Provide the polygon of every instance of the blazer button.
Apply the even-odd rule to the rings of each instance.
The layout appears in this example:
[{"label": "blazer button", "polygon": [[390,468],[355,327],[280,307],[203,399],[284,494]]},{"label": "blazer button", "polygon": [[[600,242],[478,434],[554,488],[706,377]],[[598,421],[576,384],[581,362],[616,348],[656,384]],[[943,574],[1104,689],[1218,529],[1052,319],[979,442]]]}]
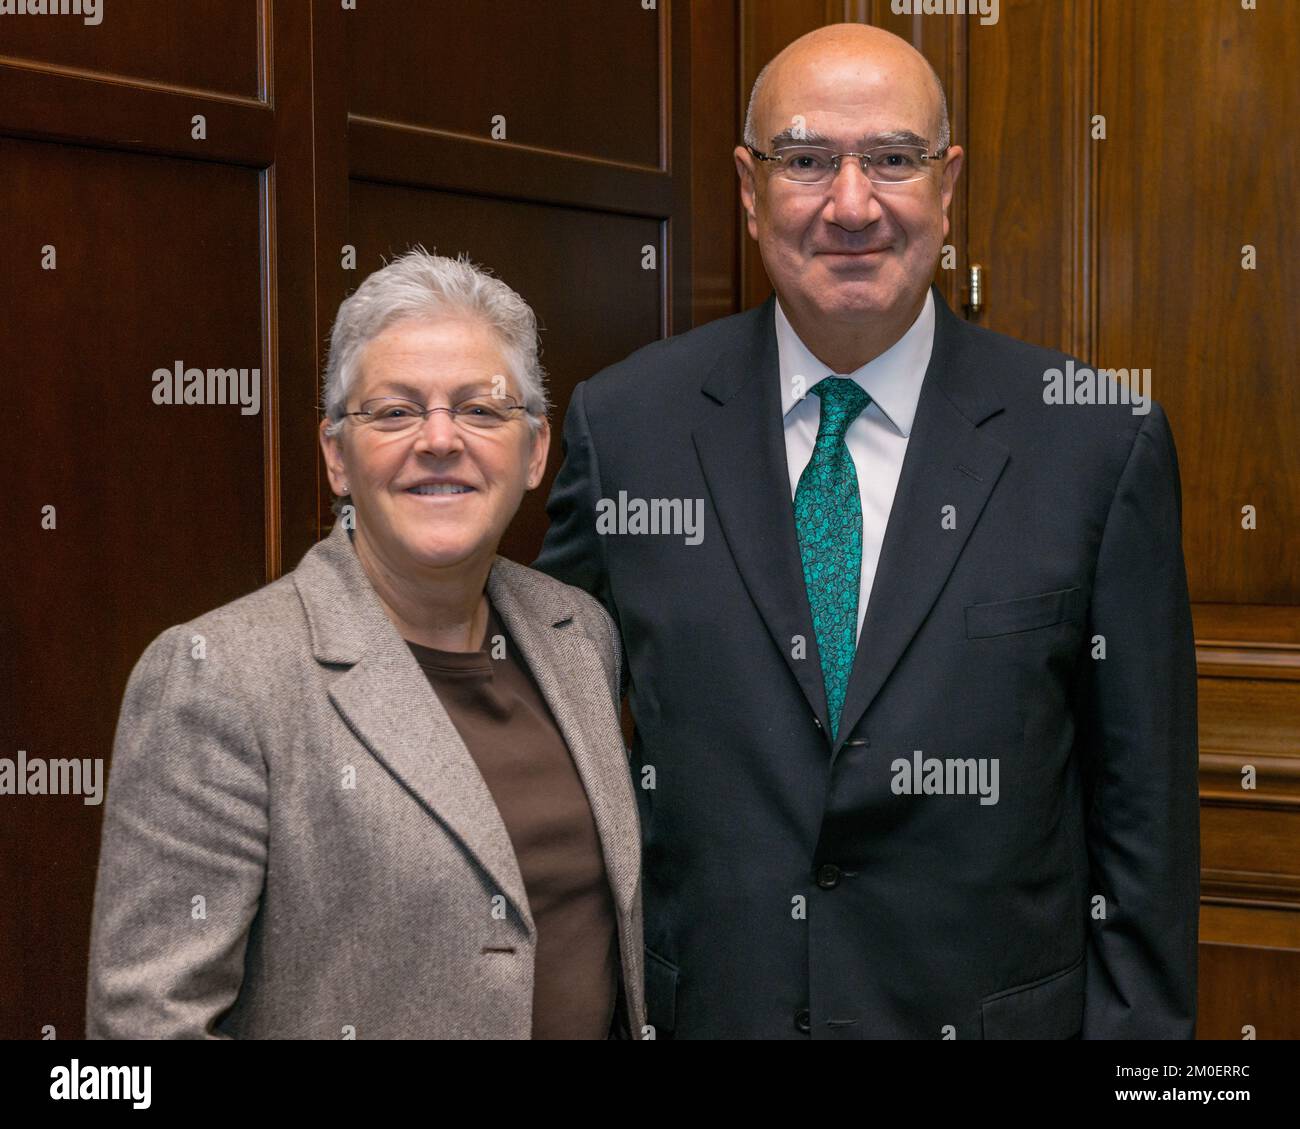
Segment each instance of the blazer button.
[{"label": "blazer button", "polygon": [[840,869],[835,864],[824,864],[817,871],[817,884],[824,889],[832,889],[837,885],[841,875]]},{"label": "blazer button", "polygon": [[801,1033],[808,1034],[811,1032],[811,1022],[810,1011],[807,1009],[800,1009],[795,1013],[794,1020],[795,1026]]}]

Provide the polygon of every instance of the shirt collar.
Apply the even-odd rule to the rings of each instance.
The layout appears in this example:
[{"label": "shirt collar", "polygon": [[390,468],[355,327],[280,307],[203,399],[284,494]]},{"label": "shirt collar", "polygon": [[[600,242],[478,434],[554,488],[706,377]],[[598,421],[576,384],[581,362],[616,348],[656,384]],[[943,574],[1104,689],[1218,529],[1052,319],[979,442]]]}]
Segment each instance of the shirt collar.
[{"label": "shirt collar", "polygon": [[[899,340],[885,352],[846,376],[856,381],[903,437],[910,435],[924,378],[933,348],[935,317],[933,291],[927,290],[925,301],[915,321]],[[778,299],[774,303],[780,374],[783,417],[801,400],[795,394],[794,377],[801,374],[805,393],[831,371],[813,355],[790,324]]]}]

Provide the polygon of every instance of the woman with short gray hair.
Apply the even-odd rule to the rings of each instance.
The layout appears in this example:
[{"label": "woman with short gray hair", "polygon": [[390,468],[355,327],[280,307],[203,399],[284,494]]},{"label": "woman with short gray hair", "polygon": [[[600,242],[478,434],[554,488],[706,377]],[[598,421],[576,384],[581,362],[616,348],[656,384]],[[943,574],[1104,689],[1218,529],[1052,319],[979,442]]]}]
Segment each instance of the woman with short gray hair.
[{"label": "woman with short gray hair", "polygon": [[480,267],[415,249],[374,273],[341,305],[332,334],[319,437],[342,519],[288,577],[157,637],[135,668],[125,695],[112,761],[93,919],[87,1024],[90,1037],[479,1037],[594,1038],[639,1036],[644,1022],[638,820],[619,723],[621,655],[613,622],[590,595],[496,555],[501,537],[523,498],[543,477],[550,435],[535,315],[519,295]]}]

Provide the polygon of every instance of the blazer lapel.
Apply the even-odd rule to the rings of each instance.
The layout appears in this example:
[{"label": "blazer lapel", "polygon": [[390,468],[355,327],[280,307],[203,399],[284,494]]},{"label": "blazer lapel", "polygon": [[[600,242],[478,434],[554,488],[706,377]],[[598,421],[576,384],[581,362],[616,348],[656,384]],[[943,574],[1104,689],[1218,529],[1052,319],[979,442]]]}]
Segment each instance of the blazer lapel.
[{"label": "blazer lapel", "polygon": [[639,825],[620,725],[610,700],[610,685],[595,646],[574,626],[572,606],[549,597],[546,589],[552,582],[539,583],[528,568],[498,557],[488,579],[488,594],[544,697],[567,744],[584,787],[593,814],[615,902],[625,916],[630,911],[639,876]]},{"label": "blazer lapel", "polygon": [[329,537],[311,550],[293,575],[309,621],[315,658],[323,663],[350,667],[330,685],[330,698],[358,739],[475,858],[517,910],[531,935],[535,929],[514,849],[493,798],[469,752],[408,647],[389,620],[357,558],[343,523],[338,523]]},{"label": "blazer lapel", "polygon": [[[935,289],[935,339],[889,520],[847,690],[834,757],[881,689],[935,603],[1008,460],[1008,449],[977,430],[982,422],[1002,409],[1000,404],[963,356],[962,338],[970,329],[953,314]],[[942,518],[947,506],[955,507],[955,528],[943,529]]]},{"label": "blazer lapel", "polygon": [[[749,315],[744,339],[720,355],[703,382],[702,392],[723,406],[708,423],[694,431],[693,438],[721,530],[743,580],[777,648],[784,657],[815,715],[828,727],[826,699],[794,523],[781,406],[779,362],[774,330],[774,295]],[[805,640],[805,658],[794,658],[795,636]]]}]

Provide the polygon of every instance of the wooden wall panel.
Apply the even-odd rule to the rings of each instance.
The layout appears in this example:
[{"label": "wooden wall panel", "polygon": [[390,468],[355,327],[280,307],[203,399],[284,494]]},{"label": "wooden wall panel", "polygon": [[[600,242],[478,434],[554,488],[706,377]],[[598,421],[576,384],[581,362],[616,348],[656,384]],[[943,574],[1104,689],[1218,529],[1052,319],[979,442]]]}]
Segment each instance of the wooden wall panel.
[{"label": "wooden wall panel", "polygon": [[[0,69],[0,211],[7,225],[0,246],[0,285],[12,315],[0,321],[0,362],[24,435],[6,501],[4,645],[0,650],[0,743],[6,756],[99,758],[108,774],[112,739],[128,674],[149,640],[165,628],[249,592],[291,565],[316,536],[316,391],[320,357],[314,254],[317,151],[313,126],[313,9],[303,0],[200,0],[181,6],[116,0],[98,27],[59,17],[6,16]],[[102,809],[73,796],[4,796],[0,824],[0,1037],[39,1038],[48,1024],[61,1039],[81,1035],[91,905]],[[180,360],[186,368],[243,369],[258,379],[258,412],[245,414],[237,404],[157,405],[151,374]],[[55,505],[56,528],[39,527],[45,505]],[[205,117],[207,137],[191,135],[196,112]],[[53,247],[55,269],[42,269],[45,247]]]},{"label": "wooden wall panel", "polygon": [[1202,943],[1200,950],[1199,1008],[1201,1017],[1197,1036],[1202,1039],[1241,1040],[1249,1035],[1255,1039],[1292,1040],[1300,1038],[1300,1011],[1292,1006],[1279,1007],[1279,987],[1288,993],[1282,999],[1294,1001],[1295,986],[1300,983],[1300,950]]},{"label": "wooden wall panel", "polygon": [[661,288],[658,272],[642,269],[643,246],[659,247],[661,223],[653,219],[353,181],[350,198],[350,241],[358,249],[357,281],[416,242],[447,256],[464,252],[491,269],[530,302],[542,327],[543,363],[548,371],[554,433],[546,477],[524,502],[501,547],[501,554],[528,564],[535,558],[546,530],[545,501],[560,463],[563,410],[576,383],[659,337]]},{"label": "wooden wall panel", "polygon": [[[0,212],[7,220],[0,247],[0,291],[22,311],[0,335],[0,366],[24,453],[10,471],[5,559],[6,591],[20,594],[22,605],[6,608],[5,649],[16,665],[0,724],[3,756],[107,758],[127,676],[146,645],[159,631],[259,586],[265,579],[262,461],[264,414],[243,414],[239,406],[154,404],[154,369],[174,367],[264,369],[261,314],[260,175],[254,170],[0,138]],[[78,1031],[101,808],[83,805],[81,797],[2,797],[0,887],[5,891],[0,938],[0,1034],[36,1038],[46,1022],[68,1037]],[[54,506],[55,529],[41,528],[45,506]],[[54,248],[56,270],[41,267],[46,246]]]},{"label": "wooden wall panel", "polygon": [[450,0],[367,0],[347,14],[349,110],[351,114],[488,138],[496,115],[504,116],[507,142],[656,168],[661,164],[660,111],[660,13],[636,2],[613,4],[605,0],[568,0],[540,5],[532,0],[502,0],[489,4],[467,4]]},{"label": "wooden wall panel", "polygon": [[[1300,604],[1300,544],[1295,519],[1300,510],[1300,385],[1292,374],[1300,343],[1294,296],[1300,292],[1300,258],[1294,252],[1294,226],[1280,227],[1300,178],[1300,150],[1286,138],[1300,111],[1300,4],[1265,4],[1246,12],[1237,0],[1203,0],[1191,5],[1104,4],[1100,29],[1100,110],[1108,116],[1108,139],[1102,144],[1099,252],[1101,314],[1098,356],[1109,366],[1151,368],[1155,395],[1170,415],[1182,460],[1185,543],[1193,599],[1217,604]],[[1245,245],[1257,247],[1258,269],[1242,270]],[[1257,529],[1242,529],[1242,506],[1255,506]]]},{"label": "wooden wall panel", "polygon": [[[1178,445],[1182,479],[1184,543],[1198,644],[1202,801],[1202,961],[1201,1038],[1240,1038],[1243,1024],[1256,1026],[1260,1038],[1295,1037],[1300,990],[1300,543],[1294,518],[1300,511],[1300,393],[1289,373],[1300,345],[1293,295],[1300,284],[1290,197],[1300,179],[1300,156],[1284,139],[1300,108],[1294,75],[1300,63],[1300,5],[1262,4],[1250,11],[1237,0],[1200,0],[1185,4],[1131,5],[1104,1],[1098,5],[1096,111],[1105,116],[1106,140],[1098,142],[1097,361],[1111,367],[1150,368],[1153,395],[1166,407]],[[1245,246],[1256,247],[1257,268],[1242,269]],[[1243,506],[1255,507],[1257,529],[1243,528]],[[1243,787],[1243,769],[1255,770],[1254,788]]]},{"label": "wooden wall panel", "polygon": [[3,18],[4,38],[0,46],[0,62],[38,64],[44,69],[63,68],[246,97],[261,96],[262,0],[186,0],[182,3],[154,0],[100,0],[98,24],[88,24],[78,15],[11,15]]},{"label": "wooden wall panel", "polygon": [[748,89],[742,90],[740,70],[739,17],[736,0],[695,0],[691,5],[691,63],[692,103],[702,109],[690,115],[691,148],[692,284],[693,304],[691,324],[695,326],[740,311],[740,261],[742,241],[749,241],[742,222],[733,152],[741,140]]},{"label": "wooden wall panel", "polygon": [[973,108],[960,143],[966,148],[961,199],[965,202],[966,234],[960,257],[963,269],[978,263],[983,271],[984,307],[978,323],[1030,342],[1088,357],[1092,356],[1091,183],[1095,143],[1088,138],[1093,11],[1090,3],[1044,4],[1036,0],[1001,0],[999,22],[988,26],[967,18],[960,26],[966,38]]}]

